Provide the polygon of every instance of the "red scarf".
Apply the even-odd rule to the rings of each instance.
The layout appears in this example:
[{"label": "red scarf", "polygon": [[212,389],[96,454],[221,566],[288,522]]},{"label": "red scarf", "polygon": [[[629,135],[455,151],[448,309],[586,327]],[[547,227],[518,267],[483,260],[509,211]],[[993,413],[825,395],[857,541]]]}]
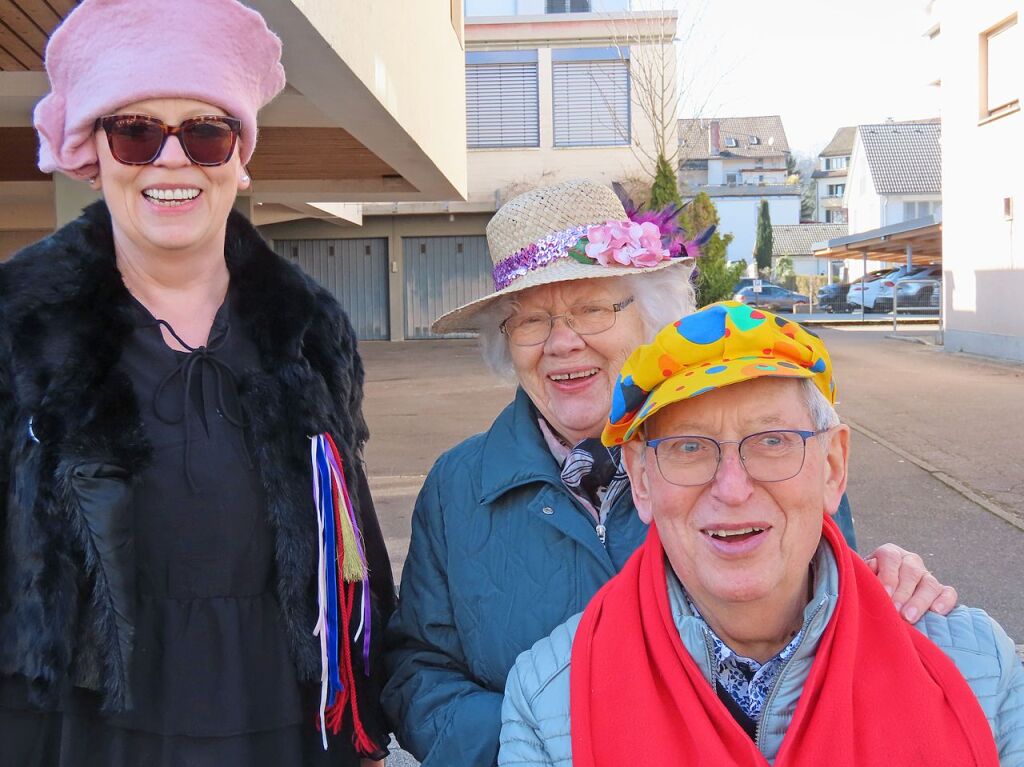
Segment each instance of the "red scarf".
[{"label": "red scarf", "polygon": [[[900,618],[876,577],[849,548],[831,519],[826,518],[822,533],[835,554],[839,575],[839,602],[820,643],[792,721],[777,756],[774,767],[842,767],[970,765],[999,766],[993,735],[975,696],[951,660],[939,648]],[[663,550],[654,525],[644,544],[631,558],[621,573],[602,588],[586,609],[574,639],[571,666],[571,732],[574,767],[620,767],[627,764],[768,766],[768,762],[726,709],[682,643],[669,606]]]}]

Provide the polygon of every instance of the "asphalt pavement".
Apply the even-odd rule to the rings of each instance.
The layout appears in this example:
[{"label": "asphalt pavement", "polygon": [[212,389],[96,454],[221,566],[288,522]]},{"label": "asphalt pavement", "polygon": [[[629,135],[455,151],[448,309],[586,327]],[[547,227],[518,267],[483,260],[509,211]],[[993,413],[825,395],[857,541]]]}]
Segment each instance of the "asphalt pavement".
[{"label": "asphalt pavement", "polygon": [[[962,602],[988,610],[1019,643],[1024,639],[1024,366],[942,351],[933,328],[907,327],[894,339],[888,326],[815,327],[832,353],[839,390],[839,413],[853,430],[849,493],[862,554],[889,540],[919,553],[939,579],[958,588]],[[366,342],[360,348],[367,372],[365,410],[372,434],[367,453],[370,480],[397,580],[407,551],[412,505],[425,475],[438,455],[468,436],[486,429],[514,392],[512,383],[497,379],[485,369],[473,340]],[[388,765],[413,765],[411,758],[396,753]]]}]

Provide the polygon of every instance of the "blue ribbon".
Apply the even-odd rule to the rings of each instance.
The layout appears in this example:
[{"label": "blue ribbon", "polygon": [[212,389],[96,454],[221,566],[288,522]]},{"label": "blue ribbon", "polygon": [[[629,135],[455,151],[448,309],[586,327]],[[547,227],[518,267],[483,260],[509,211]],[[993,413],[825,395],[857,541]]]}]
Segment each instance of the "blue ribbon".
[{"label": "blue ribbon", "polygon": [[340,677],[339,642],[348,640],[339,636],[339,602],[337,568],[337,532],[335,528],[334,494],[330,470],[328,464],[327,447],[322,436],[317,438],[317,469],[320,480],[320,498],[318,499],[324,520],[324,542],[327,597],[328,677],[329,704],[336,694],[344,690]]}]

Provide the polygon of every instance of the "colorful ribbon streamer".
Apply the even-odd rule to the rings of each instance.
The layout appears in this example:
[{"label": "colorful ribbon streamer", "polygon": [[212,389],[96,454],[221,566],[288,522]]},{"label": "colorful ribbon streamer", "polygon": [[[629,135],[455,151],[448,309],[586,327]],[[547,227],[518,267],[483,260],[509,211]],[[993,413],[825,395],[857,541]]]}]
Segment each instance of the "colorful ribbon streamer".
[{"label": "colorful ribbon streamer", "polygon": [[337,735],[341,728],[346,708],[351,701],[354,744],[365,753],[376,751],[377,747],[366,734],[359,717],[351,652],[350,627],[356,602],[355,585],[360,584],[359,626],[355,641],[362,637],[364,674],[370,675],[369,658],[371,631],[369,572],[355,508],[349,494],[340,453],[329,433],[311,437],[312,488],[318,528],[318,619],[313,633],[320,638],[321,656],[321,689],[318,723],[324,748],[328,748],[327,729]]}]

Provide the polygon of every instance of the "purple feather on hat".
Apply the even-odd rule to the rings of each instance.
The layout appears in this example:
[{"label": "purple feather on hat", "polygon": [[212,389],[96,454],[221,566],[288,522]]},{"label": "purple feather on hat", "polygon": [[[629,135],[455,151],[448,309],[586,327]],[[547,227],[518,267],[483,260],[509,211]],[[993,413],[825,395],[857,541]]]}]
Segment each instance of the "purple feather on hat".
[{"label": "purple feather on hat", "polygon": [[668,249],[670,257],[675,258],[683,256],[696,259],[701,256],[700,248],[710,240],[716,228],[713,224],[693,239],[687,239],[688,233],[680,222],[679,218],[684,209],[689,205],[689,201],[680,204],[670,203],[659,210],[646,209],[644,205],[637,205],[630,197],[622,185],[614,181],[612,187],[622,203],[628,218],[632,221],[638,223],[650,222],[656,225],[660,231],[663,244]]}]

